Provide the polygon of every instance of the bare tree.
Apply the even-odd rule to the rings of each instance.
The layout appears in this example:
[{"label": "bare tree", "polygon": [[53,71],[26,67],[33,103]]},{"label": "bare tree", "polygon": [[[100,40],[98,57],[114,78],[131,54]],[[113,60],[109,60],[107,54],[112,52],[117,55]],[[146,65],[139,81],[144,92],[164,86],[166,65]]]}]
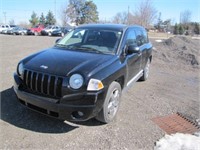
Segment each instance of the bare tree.
[{"label": "bare tree", "polygon": [[191,11],[190,10],[186,10],[180,13],[180,23],[184,24],[188,24],[191,20]]},{"label": "bare tree", "polygon": [[136,12],[135,10],[133,14],[134,16],[134,23],[141,25],[147,28],[148,27],[152,24],[153,24],[153,23],[156,18],[157,11],[156,10],[153,5],[152,1],[150,0],[143,0],[140,4],[138,8],[136,8]]},{"label": "bare tree", "polygon": [[113,23],[122,24],[127,24],[128,22],[128,13],[126,12],[121,12],[117,13],[114,17],[112,21]]},{"label": "bare tree", "polygon": [[26,23],[28,22],[23,21],[18,24],[18,25],[23,27],[26,28],[30,28],[31,26],[31,24]]},{"label": "bare tree", "polygon": [[[68,26],[69,18],[67,15],[66,9],[65,5],[63,5],[60,10],[60,14],[61,24],[63,26]],[[66,5],[67,5],[67,4],[66,3]]]}]

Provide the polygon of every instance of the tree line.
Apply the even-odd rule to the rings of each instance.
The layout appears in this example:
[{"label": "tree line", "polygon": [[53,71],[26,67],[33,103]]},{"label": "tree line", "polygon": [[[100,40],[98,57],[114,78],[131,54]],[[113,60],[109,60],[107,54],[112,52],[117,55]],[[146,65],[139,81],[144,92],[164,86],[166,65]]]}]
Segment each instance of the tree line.
[{"label": "tree line", "polygon": [[32,25],[33,26],[34,26],[38,24],[49,25],[54,25],[56,22],[56,20],[52,12],[52,11],[49,10],[46,16],[46,18],[42,12],[40,17],[36,16],[38,15],[33,11],[33,12],[31,16],[31,19],[29,21]]},{"label": "tree line", "polygon": [[[196,34],[199,34],[200,23],[193,23],[190,21],[191,17],[191,13],[188,9],[180,13],[180,22],[179,24],[175,24],[175,26],[172,25],[172,21],[171,19],[163,20],[161,18],[161,13],[158,13],[152,2],[152,0],[144,0],[139,3],[138,4],[134,11],[129,11],[129,7],[128,6],[128,11],[120,12],[117,13],[112,19],[108,20],[99,20],[99,13],[98,13],[96,4],[91,0],[69,0],[67,6],[63,8],[61,16],[61,20],[64,27],[69,22],[73,23],[76,25],[91,23],[110,23],[125,24],[129,25],[131,24],[135,24],[143,26],[148,29],[153,28],[161,32],[170,32],[176,34],[190,34],[190,32],[192,32]],[[53,13],[49,9],[49,11],[46,16],[44,16],[43,12],[39,18],[35,12],[32,13],[31,18],[30,20],[29,20],[32,25],[40,24],[49,25],[54,25],[56,22],[56,20]]]}]

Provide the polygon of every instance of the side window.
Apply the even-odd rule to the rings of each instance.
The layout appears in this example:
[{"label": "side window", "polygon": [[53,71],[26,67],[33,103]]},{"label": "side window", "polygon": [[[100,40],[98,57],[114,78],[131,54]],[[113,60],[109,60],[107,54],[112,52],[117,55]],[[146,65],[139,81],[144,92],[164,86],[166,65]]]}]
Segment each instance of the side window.
[{"label": "side window", "polygon": [[148,40],[148,36],[146,31],[144,30],[143,29],[142,34],[144,38],[144,42],[146,43],[150,42]]},{"label": "side window", "polygon": [[126,40],[126,45],[133,45],[137,46],[136,38],[135,31],[134,30],[130,30],[127,35]]},{"label": "side window", "polygon": [[141,30],[136,30],[136,36],[137,46],[139,46],[143,45],[142,34]]},{"label": "side window", "polygon": [[147,33],[145,31],[141,30],[136,30],[136,35],[137,45],[140,46],[148,42]]}]

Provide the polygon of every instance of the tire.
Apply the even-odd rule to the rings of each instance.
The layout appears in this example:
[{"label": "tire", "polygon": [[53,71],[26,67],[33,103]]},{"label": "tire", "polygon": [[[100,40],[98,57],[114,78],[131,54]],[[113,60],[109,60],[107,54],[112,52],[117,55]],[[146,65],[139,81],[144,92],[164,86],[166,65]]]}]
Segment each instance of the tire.
[{"label": "tire", "polygon": [[104,102],[103,107],[102,109],[96,117],[97,120],[104,123],[108,123],[114,120],[114,118],[115,118],[119,107],[121,95],[121,87],[119,83],[114,81],[110,84],[110,85],[108,89],[106,97]]},{"label": "tire", "polygon": [[142,81],[146,81],[148,79],[149,75],[150,67],[150,62],[151,64],[149,57],[147,61],[147,62],[143,71],[143,76],[138,80]]}]

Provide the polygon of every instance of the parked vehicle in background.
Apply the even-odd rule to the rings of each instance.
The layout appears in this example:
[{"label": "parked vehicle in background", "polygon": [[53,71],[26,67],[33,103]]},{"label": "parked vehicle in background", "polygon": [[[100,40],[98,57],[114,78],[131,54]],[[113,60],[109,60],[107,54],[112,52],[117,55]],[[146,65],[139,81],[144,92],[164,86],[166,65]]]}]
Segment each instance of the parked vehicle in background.
[{"label": "parked vehicle in background", "polygon": [[61,28],[58,26],[52,25],[50,25],[48,26],[41,31],[41,35],[47,35],[51,36],[52,32]]},{"label": "parked vehicle in background", "polygon": [[26,35],[27,33],[27,31],[28,29],[21,27],[17,27],[13,29],[13,35]]},{"label": "parked vehicle in background", "polygon": [[51,33],[52,36],[63,36],[68,33],[68,32],[72,30],[71,28],[67,27],[61,27],[61,28],[56,30]]},{"label": "parked vehicle in background", "polygon": [[15,25],[1,25],[0,28],[0,33],[6,34],[8,30],[12,29],[13,28],[17,26]]},{"label": "parked vehicle in background", "polygon": [[13,28],[8,30],[7,33],[8,34],[12,35],[14,30],[18,28],[17,26]]},{"label": "parked vehicle in background", "polygon": [[14,28],[18,26],[15,25],[7,25],[6,24],[5,29],[2,30],[2,34],[7,34],[8,31],[13,29]]},{"label": "parked vehicle in background", "polygon": [[27,30],[27,35],[40,35],[42,30],[44,29],[44,25],[37,25]]},{"label": "parked vehicle in background", "polygon": [[9,28],[9,25],[1,25],[0,28],[0,33],[3,33],[1,32],[7,28]]}]

